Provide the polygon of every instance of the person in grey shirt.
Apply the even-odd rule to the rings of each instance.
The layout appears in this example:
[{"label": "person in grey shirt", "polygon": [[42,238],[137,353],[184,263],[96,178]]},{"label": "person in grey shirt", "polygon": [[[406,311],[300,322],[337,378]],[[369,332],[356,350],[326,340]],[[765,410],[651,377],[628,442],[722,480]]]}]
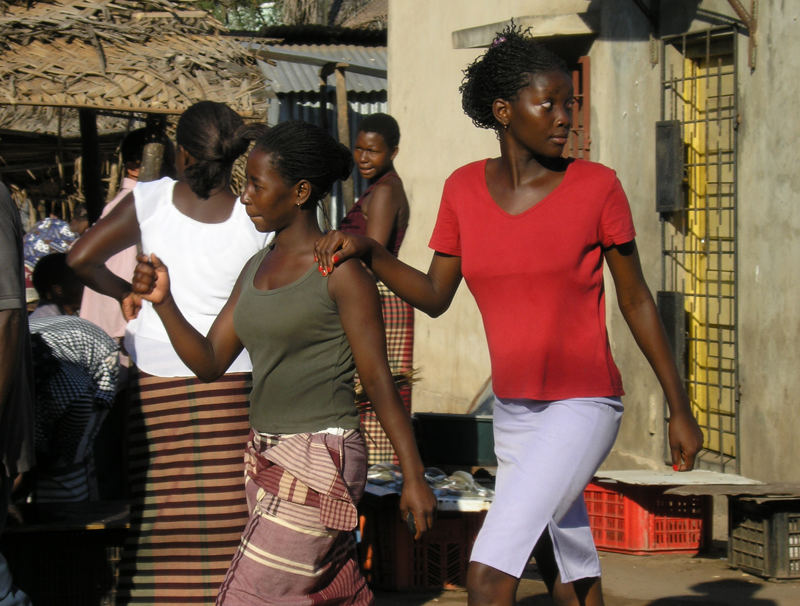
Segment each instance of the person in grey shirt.
[{"label": "person in grey shirt", "polygon": [[[0,535],[4,530],[13,481],[17,475],[25,472],[33,467],[33,382],[28,331],[23,264],[22,228],[18,211],[6,186],[0,182],[0,453],[3,462],[0,471]],[[23,605],[31,603],[26,594],[13,586],[11,576],[5,559],[0,553],[0,606]]]}]

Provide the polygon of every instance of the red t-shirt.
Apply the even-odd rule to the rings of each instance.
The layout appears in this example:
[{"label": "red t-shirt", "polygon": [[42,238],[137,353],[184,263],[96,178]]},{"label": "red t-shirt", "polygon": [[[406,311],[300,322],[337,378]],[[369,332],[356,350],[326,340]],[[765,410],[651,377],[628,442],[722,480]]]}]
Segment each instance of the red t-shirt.
[{"label": "red t-shirt", "polygon": [[461,271],[482,315],[491,359],[493,390],[498,397],[552,400],[579,397],[618,396],[623,394],[621,377],[611,355],[606,329],[603,278],[603,248],[632,241],[636,235],[627,198],[614,171],[600,164],[577,159],[569,164],[562,182],[538,204],[515,216],[501,209],[490,196],[485,179],[486,159],[459,168],[446,181],[436,224],[429,246],[438,252],[461,257]]}]

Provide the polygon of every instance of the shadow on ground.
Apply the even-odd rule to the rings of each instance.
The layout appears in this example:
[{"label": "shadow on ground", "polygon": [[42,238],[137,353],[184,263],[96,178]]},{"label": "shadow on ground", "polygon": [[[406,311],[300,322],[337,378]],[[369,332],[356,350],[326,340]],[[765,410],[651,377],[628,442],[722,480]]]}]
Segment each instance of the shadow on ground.
[{"label": "shadow on ground", "polygon": [[[690,588],[695,593],[691,595],[679,595],[661,598],[652,601],[646,602],[646,606],[680,606],[684,605],[709,606],[778,606],[778,602],[771,599],[763,599],[753,595],[761,589],[761,585],[744,580],[727,579],[723,580],[705,582],[694,585]],[[609,606],[617,603],[607,599]],[[800,595],[797,602],[800,603]]]}]

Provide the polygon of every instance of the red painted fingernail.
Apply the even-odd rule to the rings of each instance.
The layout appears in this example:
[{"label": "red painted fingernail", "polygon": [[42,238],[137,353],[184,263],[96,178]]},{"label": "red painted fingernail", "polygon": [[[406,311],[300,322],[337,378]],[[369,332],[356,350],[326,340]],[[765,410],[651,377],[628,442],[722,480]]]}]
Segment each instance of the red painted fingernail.
[{"label": "red painted fingernail", "polygon": [[679,469],[679,465],[675,464],[672,467],[673,471],[678,471]]},{"label": "red painted fingernail", "polygon": [[335,263],[337,262],[339,258],[338,255],[334,255],[332,258],[332,262]]}]

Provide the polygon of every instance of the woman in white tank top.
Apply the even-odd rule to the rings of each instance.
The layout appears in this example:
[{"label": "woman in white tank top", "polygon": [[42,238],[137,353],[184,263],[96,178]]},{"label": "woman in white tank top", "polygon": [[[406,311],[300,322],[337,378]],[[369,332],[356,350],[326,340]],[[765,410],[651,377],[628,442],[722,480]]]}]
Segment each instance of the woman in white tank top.
[{"label": "woman in white tank top", "polygon": [[140,184],[77,242],[68,259],[86,285],[121,302],[128,324],[124,344],[136,367],[128,424],[128,484],[131,492],[131,532],[122,557],[118,593],[130,604],[161,604],[178,595],[197,604],[212,604],[247,519],[241,470],[241,445],[248,433],[248,398],[251,364],[245,353],[235,360],[220,379],[210,384],[200,383],[174,352],[161,322],[148,303],[131,294],[130,282],[112,274],[103,263],[116,252],[137,243],[145,253],[155,250],[171,260],[175,293],[193,326],[205,332],[225,302],[244,263],[267,243],[267,235],[256,231],[230,187],[231,165],[247,148],[247,142],[235,135],[243,120],[223,103],[199,102],[185,111],[177,125],[177,180],[167,178]]}]

